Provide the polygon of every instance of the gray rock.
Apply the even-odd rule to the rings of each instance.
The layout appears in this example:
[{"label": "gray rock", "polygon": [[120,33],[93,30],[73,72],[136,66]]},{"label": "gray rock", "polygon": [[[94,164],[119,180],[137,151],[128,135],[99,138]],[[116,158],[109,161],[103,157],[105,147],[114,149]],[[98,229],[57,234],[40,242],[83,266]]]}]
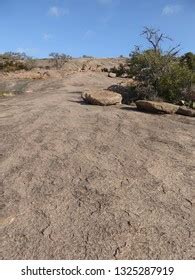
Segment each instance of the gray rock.
[{"label": "gray rock", "polygon": [[179,106],[170,103],[162,102],[149,101],[143,100],[139,100],[135,102],[138,109],[139,110],[143,110],[148,112],[157,113],[173,114],[176,113],[179,108]]},{"label": "gray rock", "polygon": [[116,73],[108,73],[108,77],[113,78],[117,77],[116,76]]},{"label": "gray rock", "polygon": [[183,107],[179,107],[176,113],[182,115],[193,117],[195,117],[195,110],[193,109],[192,109],[182,106]]},{"label": "gray rock", "polygon": [[111,91],[105,90],[98,90],[100,91],[95,91],[85,92],[81,94],[82,99],[86,101],[88,103],[94,105],[98,105],[105,106],[112,105],[121,104],[122,98],[123,97],[119,94]]}]

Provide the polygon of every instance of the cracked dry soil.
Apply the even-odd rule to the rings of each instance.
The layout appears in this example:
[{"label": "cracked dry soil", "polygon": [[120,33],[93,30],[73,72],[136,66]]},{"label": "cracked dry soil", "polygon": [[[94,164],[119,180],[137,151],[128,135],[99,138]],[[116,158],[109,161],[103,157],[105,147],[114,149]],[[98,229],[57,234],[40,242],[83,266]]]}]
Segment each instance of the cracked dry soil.
[{"label": "cracked dry soil", "polygon": [[153,115],[135,111],[124,105],[107,107],[85,105],[80,102],[80,92],[87,88],[106,88],[118,79],[109,79],[102,73],[76,73],[68,78],[29,82],[27,93],[10,98],[0,99],[0,259],[190,259],[194,257],[192,251],[193,226],[192,222],[194,154],[194,118],[173,115]]}]

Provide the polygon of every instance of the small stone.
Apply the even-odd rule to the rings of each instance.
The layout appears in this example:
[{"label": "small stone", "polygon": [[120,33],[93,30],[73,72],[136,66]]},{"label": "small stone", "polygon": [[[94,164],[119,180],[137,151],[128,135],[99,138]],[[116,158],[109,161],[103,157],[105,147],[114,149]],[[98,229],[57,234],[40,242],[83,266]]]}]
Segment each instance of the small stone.
[{"label": "small stone", "polygon": [[108,72],[108,77],[113,78],[117,77],[116,76],[116,73],[111,73],[113,72],[109,73]]}]

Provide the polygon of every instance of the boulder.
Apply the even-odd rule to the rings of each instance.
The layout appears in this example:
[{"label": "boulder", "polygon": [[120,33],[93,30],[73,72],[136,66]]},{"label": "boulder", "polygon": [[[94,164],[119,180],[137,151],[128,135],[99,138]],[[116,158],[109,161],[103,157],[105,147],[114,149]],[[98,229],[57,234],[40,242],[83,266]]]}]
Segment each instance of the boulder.
[{"label": "boulder", "polygon": [[177,112],[179,108],[179,106],[170,103],[162,102],[151,101],[143,100],[139,100],[135,102],[138,109],[139,110],[147,111],[148,112],[156,113],[173,114]]},{"label": "boulder", "polygon": [[182,107],[180,106],[177,111],[176,113],[182,115],[193,117],[195,117],[195,110],[193,109],[188,108],[183,106]]},{"label": "boulder", "polygon": [[109,74],[108,72],[108,77],[113,78],[117,77],[116,76],[116,73],[114,73],[110,72]]},{"label": "boulder", "polygon": [[119,94],[111,91],[105,90],[95,90],[97,91],[84,92],[81,96],[83,100],[90,104],[94,105],[98,105],[105,106],[112,105],[121,104],[122,98],[123,97]]}]

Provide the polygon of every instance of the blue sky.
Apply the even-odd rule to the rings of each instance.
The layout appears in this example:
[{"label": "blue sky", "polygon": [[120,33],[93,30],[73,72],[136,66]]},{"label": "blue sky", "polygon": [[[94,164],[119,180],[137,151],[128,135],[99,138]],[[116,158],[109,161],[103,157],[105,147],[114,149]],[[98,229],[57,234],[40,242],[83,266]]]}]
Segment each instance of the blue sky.
[{"label": "blue sky", "polygon": [[181,43],[182,53],[189,51],[195,52],[195,0],[0,0],[0,52],[11,51],[25,52],[34,57],[47,57],[50,52],[62,52],[77,57],[83,55],[92,55],[98,57],[112,57],[122,55],[127,56],[134,47],[134,45],[140,45],[147,48],[146,42],[139,36],[144,26],[151,26],[160,29],[174,39],[174,44]]}]

